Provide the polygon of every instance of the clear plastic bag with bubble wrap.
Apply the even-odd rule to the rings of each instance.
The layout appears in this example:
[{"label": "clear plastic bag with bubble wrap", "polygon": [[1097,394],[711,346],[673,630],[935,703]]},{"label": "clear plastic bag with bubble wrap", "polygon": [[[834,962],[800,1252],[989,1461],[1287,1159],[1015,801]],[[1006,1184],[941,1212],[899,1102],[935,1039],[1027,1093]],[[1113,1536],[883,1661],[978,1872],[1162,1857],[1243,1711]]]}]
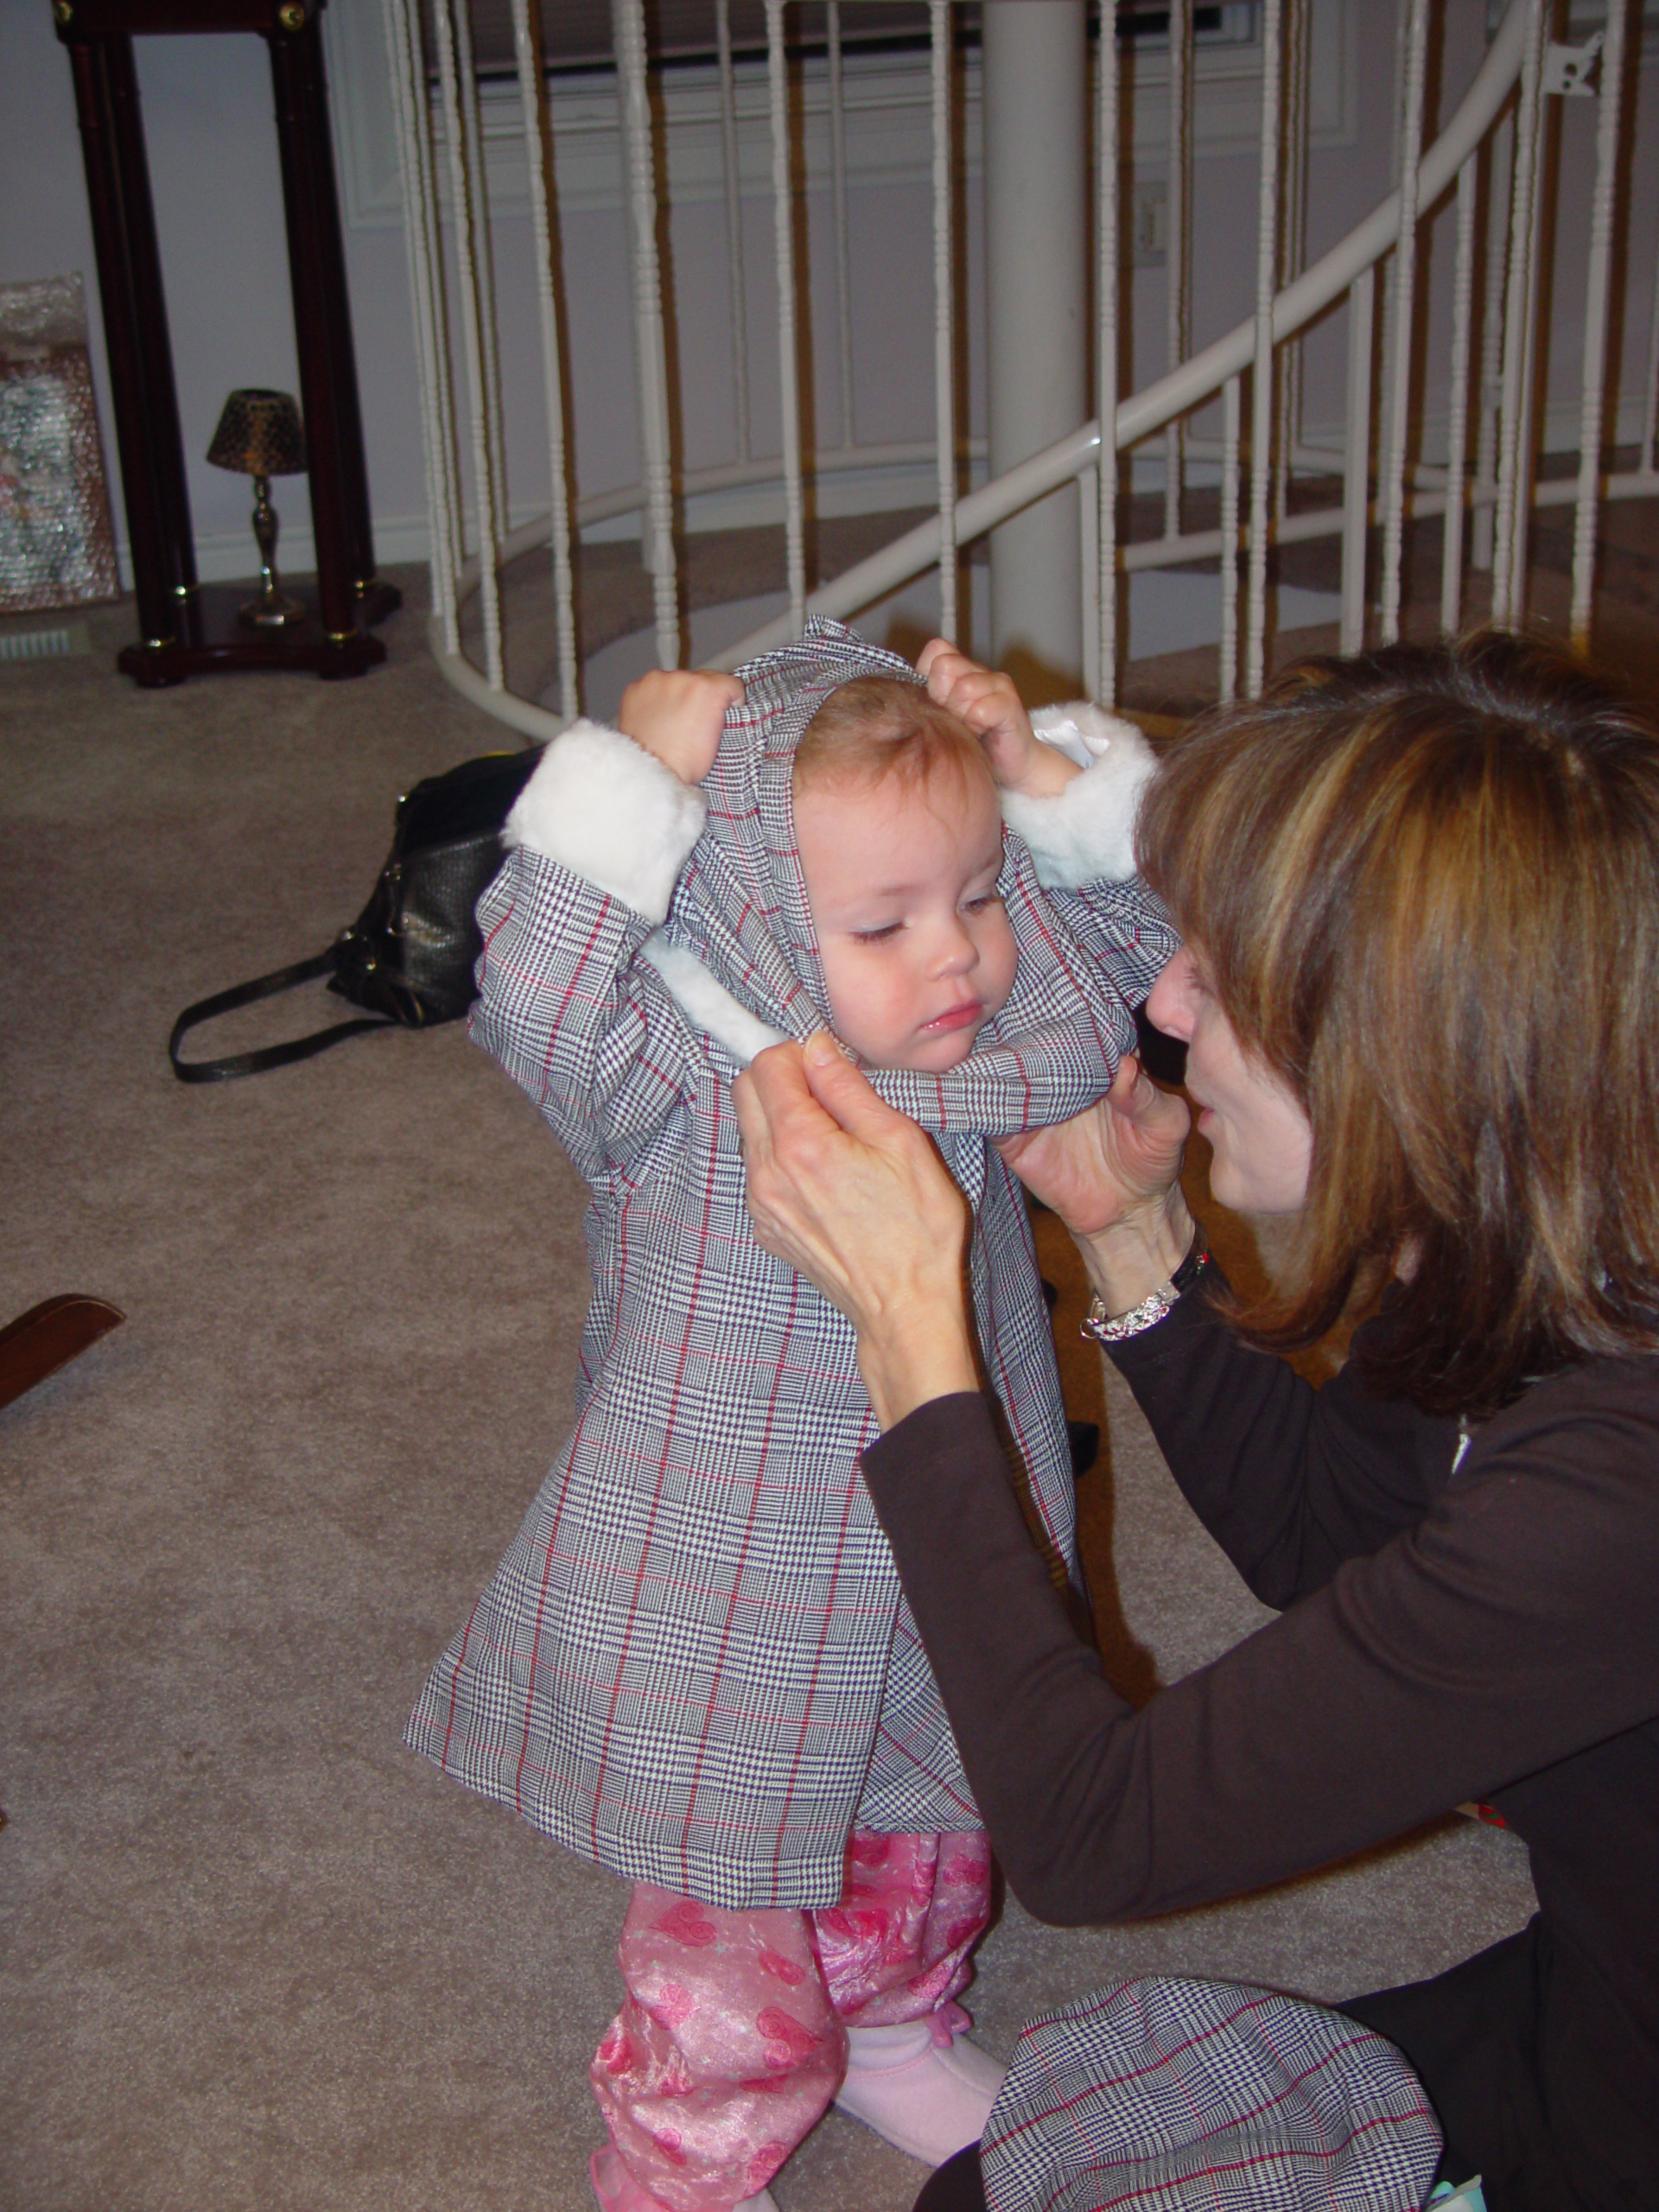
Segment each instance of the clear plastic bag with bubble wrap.
[{"label": "clear plastic bag with bubble wrap", "polygon": [[79,274],[0,287],[0,614],[52,608],[113,599],[120,590],[88,349],[83,283]]}]

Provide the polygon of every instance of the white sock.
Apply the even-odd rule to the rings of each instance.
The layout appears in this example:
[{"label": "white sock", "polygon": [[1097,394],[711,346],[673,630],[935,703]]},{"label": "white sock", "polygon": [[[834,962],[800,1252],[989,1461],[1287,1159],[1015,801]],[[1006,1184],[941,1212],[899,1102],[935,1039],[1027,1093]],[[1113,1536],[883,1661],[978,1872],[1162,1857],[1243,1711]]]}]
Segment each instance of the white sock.
[{"label": "white sock", "polygon": [[943,2044],[937,2040],[932,2021],[925,2019],[887,2027],[849,2029],[849,2071],[835,2100],[837,2107],[863,2121],[891,2144],[923,2162],[936,2166],[978,2139],[1006,2069],[963,2036]]}]

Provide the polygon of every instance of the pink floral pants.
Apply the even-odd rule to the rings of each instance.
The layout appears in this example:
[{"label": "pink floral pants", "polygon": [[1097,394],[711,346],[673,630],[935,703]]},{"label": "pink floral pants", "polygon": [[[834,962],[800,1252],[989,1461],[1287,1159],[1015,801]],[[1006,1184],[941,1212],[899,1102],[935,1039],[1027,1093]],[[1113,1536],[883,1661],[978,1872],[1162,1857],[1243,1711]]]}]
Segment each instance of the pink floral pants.
[{"label": "pink floral pants", "polygon": [[618,1950],[627,1998],[591,2063],[590,2078],[619,2154],[638,2185],[673,2212],[718,2212],[760,2191],[825,2111],[846,2070],[848,2028],[891,2025],[929,2017],[948,2005],[971,1977],[968,1954],[988,1922],[990,1859],[983,1831],[962,1834],[882,1835],[855,1832],[849,1843],[842,1902],[829,1910],[726,1911],[641,1884],[634,1888]]}]

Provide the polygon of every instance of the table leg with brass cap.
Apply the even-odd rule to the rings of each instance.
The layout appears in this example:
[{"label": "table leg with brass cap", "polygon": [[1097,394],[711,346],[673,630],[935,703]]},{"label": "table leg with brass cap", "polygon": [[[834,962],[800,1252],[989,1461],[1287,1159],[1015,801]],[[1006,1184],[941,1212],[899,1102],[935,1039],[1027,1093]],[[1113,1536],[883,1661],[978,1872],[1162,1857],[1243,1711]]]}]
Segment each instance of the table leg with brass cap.
[{"label": "table leg with brass cap", "polygon": [[[141,635],[118,655],[118,665],[144,686],[175,683],[194,673],[237,668],[307,668],[326,677],[359,676],[386,655],[371,628],[401,604],[400,594],[376,575],[319,19],[323,0],[54,0],[54,16],[73,73],[110,360],[113,402]],[[133,34],[231,32],[262,35],[270,52],[308,457],[316,567],[315,587],[276,583],[275,514],[267,494],[256,499],[255,541],[261,545],[262,591],[250,602],[245,587],[198,586],[165,304],[131,44]],[[259,507],[268,510],[272,546],[264,551]]]}]

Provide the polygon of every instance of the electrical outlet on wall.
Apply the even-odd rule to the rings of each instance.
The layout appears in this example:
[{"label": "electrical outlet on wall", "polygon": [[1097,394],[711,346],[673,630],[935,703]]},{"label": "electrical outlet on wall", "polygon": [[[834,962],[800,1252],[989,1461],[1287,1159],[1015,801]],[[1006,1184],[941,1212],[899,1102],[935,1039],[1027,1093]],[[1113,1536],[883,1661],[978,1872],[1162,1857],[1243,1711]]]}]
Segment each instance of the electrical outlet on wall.
[{"label": "electrical outlet on wall", "polygon": [[1166,262],[1168,242],[1168,194],[1166,183],[1160,180],[1134,183],[1130,196],[1130,245],[1132,265],[1137,268],[1164,267]]}]

